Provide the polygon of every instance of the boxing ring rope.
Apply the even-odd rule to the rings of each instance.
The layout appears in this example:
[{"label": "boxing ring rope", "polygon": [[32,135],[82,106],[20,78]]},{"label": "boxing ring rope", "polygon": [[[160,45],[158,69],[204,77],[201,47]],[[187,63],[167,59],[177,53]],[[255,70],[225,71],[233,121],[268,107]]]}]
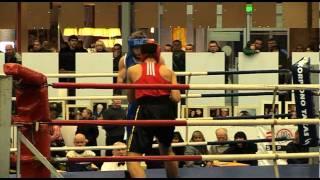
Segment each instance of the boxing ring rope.
[{"label": "boxing ring rope", "polygon": [[[185,113],[187,121],[189,118],[189,112],[188,114],[189,110],[189,90],[188,88],[186,92],[185,105],[186,103],[185,107],[185,111],[186,111]],[[186,126],[185,137],[187,144],[189,141],[188,142],[189,137],[189,126]],[[188,84],[192,83],[191,82],[191,77],[192,77],[190,73],[187,77],[186,75],[187,83]],[[180,101],[179,103],[181,103]]]},{"label": "boxing ring rope", "polygon": [[[207,71],[199,72],[175,72],[177,76],[197,76],[216,75],[221,75],[240,74],[249,74],[268,73],[291,73],[291,71],[289,70],[283,69],[279,70],[275,69],[276,70],[255,70],[235,71],[211,71],[205,72]],[[117,77],[118,75],[118,73],[62,73],[58,74],[44,74],[49,78],[79,78],[98,77]],[[310,70],[311,73],[320,73],[320,70]]]},{"label": "boxing ring rope", "polygon": [[185,155],[163,156],[115,156],[111,157],[109,156],[101,157],[79,158],[67,158],[56,160],[54,161],[61,162],[67,162],[65,161],[72,162],[110,162],[133,161],[212,161],[216,160],[220,161],[249,160],[258,160],[265,159],[269,160],[286,159],[299,159],[319,157],[320,156],[320,152],[310,152],[308,153],[283,153],[261,154],[239,154],[217,155]]},{"label": "boxing ring rope", "polygon": [[320,89],[320,84],[309,84],[275,85],[266,85],[262,84],[258,85],[244,84],[246,85],[230,84],[188,84],[190,85],[182,84],[115,84],[93,83],[54,83],[48,86],[55,88],[85,89],[163,89],[194,90],[275,90],[279,91],[280,90],[311,90]]},{"label": "boxing ring rope", "polygon": [[[246,126],[269,125],[287,125],[310,124],[320,124],[320,119],[314,119],[308,118],[306,119],[257,119],[235,120],[195,120],[155,120],[138,120],[134,121],[130,120],[52,120],[52,122],[40,122],[40,124],[59,125],[67,126],[88,125],[103,125],[134,126],[231,126],[235,125],[240,126]],[[20,123],[14,123],[19,125]],[[28,123],[23,123],[26,124]]]},{"label": "boxing ring rope", "polygon": [[[252,140],[236,141],[226,141],[218,142],[220,141],[198,142],[185,142],[173,143],[172,142],[171,147],[176,147],[195,146],[214,145],[220,145],[231,144],[235,144],[240,142],[245,143],[251,142],[252,143],[261,143],[270,142],[273,140],[269,139],[250,139]],[[50,150],[53,151],[61,151],[80,150],[110,150],[123,149],[128,147],[126,146],[116,146],[112,145],[110,146],[86,146],[82,147],[74,146],[54,147],[51,147]],[[280,138],[276,138],[276,141],[289,141],[294,139]],[[10,148],[10,152],[16,152],[17,150],[17,148]],[[152,148],[158,148],[159,146],[159,144],[154,144],[153,143]]]},{"label": "boxing ring rope", "polygon": [[[231,93],[223,94],[225,93],[211,94],[188,94],[188,97],[187,96],[186,94],[181,94],[181,98],[198,98],[215,97],[224,97],[243,96],[259,96],[272,95],[275,93],[271,92],[253,92],[251,93]],[[120,96],[114,95],[116,96],[65,96],[49,97],[48,100],[104,100],[108,99],[112,100],[113,99],[117,99],[126,100],[127,98],[127,96]],[[277,92],[277,95],[286,94],[288,94],[285,92]],[[314,94],[315,96],[319,96],[320,94],[315,92]],[[14,101],[17,99],[14,97],[12,97],[12,100]]]}]

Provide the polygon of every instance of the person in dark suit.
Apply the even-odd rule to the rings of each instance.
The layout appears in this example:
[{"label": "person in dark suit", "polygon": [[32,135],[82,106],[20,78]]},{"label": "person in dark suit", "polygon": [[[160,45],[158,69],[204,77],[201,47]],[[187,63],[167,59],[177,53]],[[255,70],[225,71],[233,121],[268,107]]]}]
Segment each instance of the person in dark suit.
[{"label": "person in dark suit", "polygon": [[[110,125],[105,125],[107,126],[103,126],[103,128],[106,132],[106,144],[107,146],[112,145],[116,142],[123,142],[124,140],[124,133],[125,131],[124,126]],[[126,117],[126,112],[121,106],[121,100],[118,100],[114,99],[112,105],[107,110],[103,112],[103,119],[108,120],[124,120]],[[106,156],[112,156],[112,152],[111,150],[107,150],[106,152]]]},{"label": "person in dark suit", "polygon": [[[239,142],[235,144],[231,144],[229,148],[223,153],[225,154],[254,154],[258,151],[257,146],[255,143],[247,142]],[[247,140],[246,134],[244,132],[240,131],[234,135],[234,141],[242,141]],[[237,162],[251,165],[252,166],[256,166],[258,165],[258,161],[256,160],[245,160],[243,161],[237,161]]]},{"label": "person in dark suit", "polygon": [[[309,152],[309,151],[308,147],[300,145],[299,142],[299,134],[298,129],[295,133],[295,139],[286,146],[286,152],[289,153],[298,153]],[[308,164],[309,159],[307,158],[303,158],[305,159],[287,159],[287,163],[290,164]]]}]

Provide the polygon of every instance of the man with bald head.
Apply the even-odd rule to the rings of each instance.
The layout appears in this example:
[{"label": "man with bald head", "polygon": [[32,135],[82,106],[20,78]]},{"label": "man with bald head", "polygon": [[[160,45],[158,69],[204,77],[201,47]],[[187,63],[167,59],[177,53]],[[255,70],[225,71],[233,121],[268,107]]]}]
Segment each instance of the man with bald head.
[{"label": "man with bald head", "polygon": [[14,48],[11,44],[7,44],[5,47],[5,63],[16,63],[21,64],[21,56],[17,53],[16,53]]},{"label": "man with bald head", "polygon": [[[101,168],[101,171],[126,171],[127,169],[127,167],[126,162],[104,162]],[[118,141],[113,144],[113,146],[118,147],[120,148],[114,149],[112,151],[112,156],[127,156],[128,150],[127,152],[127,147],[125,143]],[[143,167],[146,167],[145,161],[140,163]]]},{"label": "man with bald head", "polygon": [[[216,137],[218,142],[221,142],[228,141],[228,132],[226,128],[219,128],[215,130]],[[229,148],[229,145],[227,144],[223,145],[212,145],[210,148],[210,149],[209,153],[212,154],[223,154],[224,151]]]},{"label": "man with bald head", "polygon": [[[67,171],[91,171],[99,169],[97,167],[97,166],[92,163],[88,162],[74,163],[69,163],[68,161],[67,166]],[[71,150],[73,151],[68,151],[68,153],[66,155],[67,158],[75,158],[88,157],[92,157],[96,156],[94,152],[90,150]],[[88,142],[88,141],[84,134],[80,133],[77,133],[74,138],[74,146],[79,147],[85,147]]]}]

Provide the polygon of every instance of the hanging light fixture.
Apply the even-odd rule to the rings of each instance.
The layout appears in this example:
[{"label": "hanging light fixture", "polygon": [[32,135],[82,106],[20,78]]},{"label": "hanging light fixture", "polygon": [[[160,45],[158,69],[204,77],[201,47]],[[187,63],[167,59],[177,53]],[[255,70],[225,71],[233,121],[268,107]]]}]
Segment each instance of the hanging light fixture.
[{"label": "hanging light fixture", "polygon": [[94,28],[94,31],[93,36],[102,37],[108,37],[109,34],[109,30],[106,28]]},{"label": "hanging light fixture", "polygon": [[65,36],[78,35],[78,31],[77,28],[64,28],[63,36],[64,35]]},{"label": "hanging light fixture", "polygon": [[121,33],[120,28],[109,28],[109,37],[114,37],[121,36]]},{"label": "hanging light fixture", "polygon": [[85,27],[83,28],[79,28],[79,34],[77,35],[84,36],[93,36],[94,34],[94,28],[89,27]]}]

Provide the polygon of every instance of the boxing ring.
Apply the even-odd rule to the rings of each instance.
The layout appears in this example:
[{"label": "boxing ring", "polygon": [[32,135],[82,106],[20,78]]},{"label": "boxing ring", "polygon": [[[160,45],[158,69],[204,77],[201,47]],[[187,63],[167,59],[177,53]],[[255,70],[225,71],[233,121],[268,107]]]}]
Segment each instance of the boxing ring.
[{"label": "boxing ring", "polygon": [[[251,166],[247,167],[209,167],[203,168],[199,167],[189,168],[179,168],[179,178],[275,178],[272,167],[270,166]],[[319,167],[315,165],[287,165],[285,166],[279,166],[279,172],[281,178],[319,178]],[[94,172],[65,172],[61,173],[63,177],[68,178],[126,178],[127,176],[126,172],[122,171],[98,171]],[[146,172],[147,178],[166,178],[164,169],[147,169]],[[10,178],[15,178],[15,175],[10,175]]]},{"label": "boxing ring", "polygon": [[[55,120],[28,122],[18,122],[12,123],[20,127],[33,125],[37,132],[41,126],[50,125],[111,125],[158,126],[225,126],[234,125],[241,126],[248,125],[252,126],[261,125],[271,125],[272,133],[272,154],[249,154],[213,155],[191,156],[154,156],[132,157],[125,156],[121,157],[105,157],[83,158],[68,158],[67,161],[72,162],[79,162],[88,161],[92,162],[119,161],[143,161],[148,160],[157,161],[194,160],[250,160],[267,159],[274,160],[274,167],[231,167],[204,168],[184,168],[180,169],[180,177],[205,177],[203,176],[213,177],[270,177],[271,172],[276,177],[317,177],[319,169],[317,166],[278,166],[276,159],[291,159],[319,157],[320,152],[302,153],[294,153],[286,154],[276,153],[275,142],[276,141],[274,125],[299,124],[319,124],[320,120],[310,118],[285,120],[283,119],[276,119],[274,113],[270,116],[271,119],[258,120],[254,119],[238,120],[215,120],[203,118],[198,120],[178,119],[176,121],[156,120],[137,120],[133,121],[123,120],[119,120],[115,122],[111,120],[75,120],[71,121]],[[55,88],[110,89],[155,89],[206,90],[272,90],[273,99],[272,112],[274,112],[275,105],[275,97],[280,90],[320,90],[320,84],[280,85],[256,85],[212,84],[197,84],[175,85],[151,84],[109,84],[87,83],[54,83],[48,86]],[[36,148],[22,133],[18,131],[17,162],[17,174],[19,178],[20,167],[21,141],[33,154],[51,173],[55,177],[75,177],[79,176],[84,177],[108,177],[113,173],[112,177],[124,177],[124,172],[93,172],[75,173],[69,172],[60,174],[55,170],[46,157],[41,154]],[[0,127],[0,130],[4,130],[11,125],[11,87],[12,81],[11,77],[1,77],[1,85],[5,85],[1,87],[1,103],[0,107],[9,111],[0,113],[1,119],[5,119]],[[147,170],[147,176],[154,177],[164,177],[163,169],[156,169],[152,170]],[[0,150],[0,156],[5,155],[10,150],[9,146],[6,150]],[[189,98],[188,90],[184,98]],[[5,167],[0,169],[0,173],[4,172]],[[42,88],[49,88],[45,84]],[[49,146],[45,149],[50,151]]]}]

